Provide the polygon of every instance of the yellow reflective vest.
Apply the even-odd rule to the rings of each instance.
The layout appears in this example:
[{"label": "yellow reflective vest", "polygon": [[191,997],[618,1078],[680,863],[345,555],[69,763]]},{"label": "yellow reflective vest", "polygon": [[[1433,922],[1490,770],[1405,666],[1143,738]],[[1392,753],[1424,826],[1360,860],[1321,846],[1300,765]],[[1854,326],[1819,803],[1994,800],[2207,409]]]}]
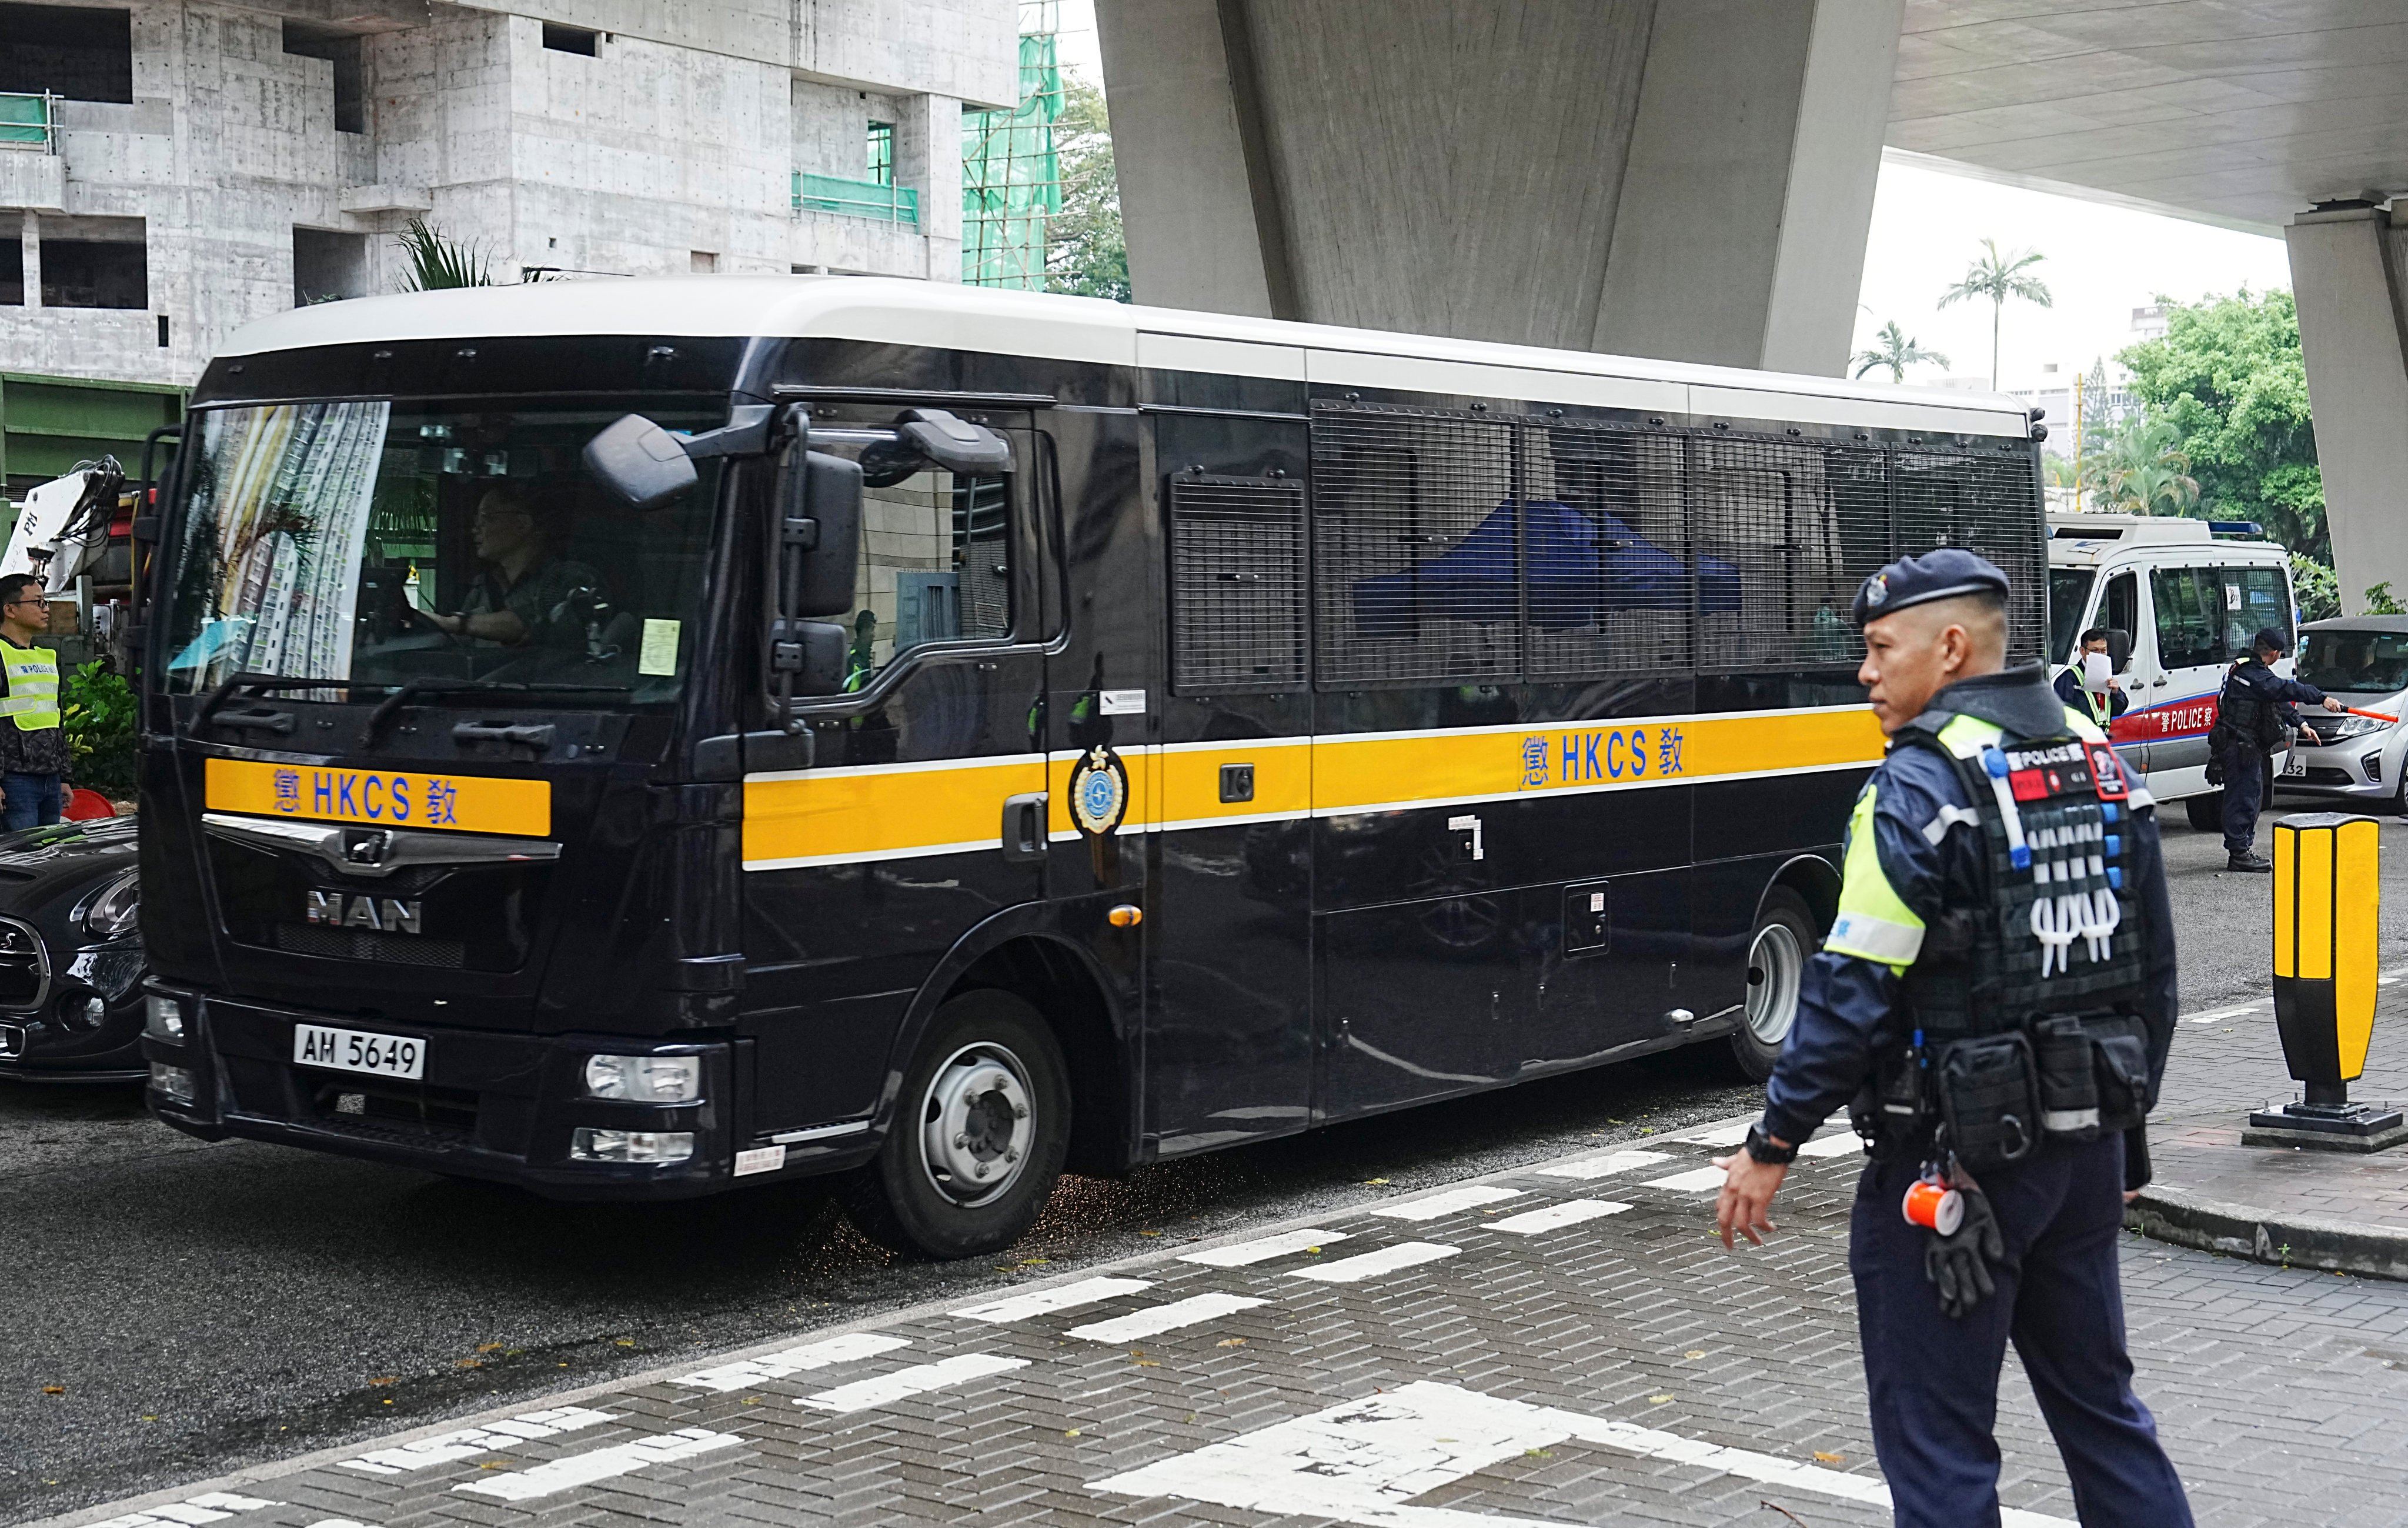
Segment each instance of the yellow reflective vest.
[{"label": "yellow reflective vest", "polygon": [[62,724],[59,698],[59,673],[56,651],[45,647],[20,648],[0,638],[0,675],[6,679],[6,699],[0,700],[0,714],[12,717],[20,730],[30,732],[59,728]]}]

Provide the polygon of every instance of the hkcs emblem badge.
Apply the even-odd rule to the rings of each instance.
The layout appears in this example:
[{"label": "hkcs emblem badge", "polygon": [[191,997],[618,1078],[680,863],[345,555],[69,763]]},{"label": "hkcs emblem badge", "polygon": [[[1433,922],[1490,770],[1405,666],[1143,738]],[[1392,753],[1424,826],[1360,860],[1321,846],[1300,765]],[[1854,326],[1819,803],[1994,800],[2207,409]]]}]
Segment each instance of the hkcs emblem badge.
[{"label": "hkcs emblem badge", "polygon": [[1123,763],[1110,748],[1097,743],[1072,769],[1068,787],[1068,808],[1074,823],[1082,832],[1098,837],[1112,832],[1124,818],[1128,800],[1128,783]]}]

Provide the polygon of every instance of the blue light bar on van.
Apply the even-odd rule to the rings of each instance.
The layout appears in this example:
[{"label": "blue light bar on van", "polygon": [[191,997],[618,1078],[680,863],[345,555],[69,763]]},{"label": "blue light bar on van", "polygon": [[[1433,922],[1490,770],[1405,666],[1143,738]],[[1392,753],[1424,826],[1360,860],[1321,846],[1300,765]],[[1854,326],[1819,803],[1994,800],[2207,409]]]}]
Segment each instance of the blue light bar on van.
[{"label": "blue light bar on van", "polygon": [[2224,536],[2255,540],[2263,539],[2263,529],[2259,523],[2248,521],[2235,521],[2221,520],[2208,522],[2212,536]]}]

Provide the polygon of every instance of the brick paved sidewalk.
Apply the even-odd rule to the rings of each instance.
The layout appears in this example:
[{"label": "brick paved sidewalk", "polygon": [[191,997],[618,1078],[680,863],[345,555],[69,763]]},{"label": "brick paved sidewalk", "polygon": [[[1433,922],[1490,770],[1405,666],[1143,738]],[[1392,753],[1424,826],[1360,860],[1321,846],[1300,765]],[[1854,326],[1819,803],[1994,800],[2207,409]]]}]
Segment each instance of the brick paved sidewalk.
[{"label": "brick paved sidewalk", "polygon": [[[2241,1132],[2250,1111],[2300,1096],[2285,1065],[2271,998],[2262,997],[2187,1015],[2178,1031],[2151,1132],[2156,1200],[2216,1204],[2273,1227],[2326,1223],[2374,1233],[2400,1232],[2400,1261],[2408,1261],[2408,1146],[2369,1155],[2241,1146]],[[2350,1087],[2353,1100],[2408,1100],[2408,967],[2383,975],[2373,1038],[2364,1078]],[[2279,1259],[2286,1234],[2272,1230],[2266,1245]]]},{"label": "brick paved sidewalk", "polygon": [[[1815,1528],[1887,1521],[1864,1413],[1843,1238],[1856,1162],[1851,1136],[1825,1132],[1790,1178],[1768,1249],[1729,1255],[1707,1236],[1715,1152],[1737,1123],[1556,1160],[1221,1243],[1192,1242],[1062,1279],[1009,1265],[979,1294],[432,1429],[54,1521],[115,1528],[375,1528],[872,1522],[1350,1524],[1474,1528],[1492,1522],[1717,1524],[1775,1522],[1769,1502]],[[2124,1257],[2135,1361],[2204,1524],[2394,1523],[2408,1457],[2408,1286],[2251,1263],[2132,1238]],[[2027,1387],[2011,1366],[2000,1433],[2009,1524],[2070,1521],[2071,1498]]]}]

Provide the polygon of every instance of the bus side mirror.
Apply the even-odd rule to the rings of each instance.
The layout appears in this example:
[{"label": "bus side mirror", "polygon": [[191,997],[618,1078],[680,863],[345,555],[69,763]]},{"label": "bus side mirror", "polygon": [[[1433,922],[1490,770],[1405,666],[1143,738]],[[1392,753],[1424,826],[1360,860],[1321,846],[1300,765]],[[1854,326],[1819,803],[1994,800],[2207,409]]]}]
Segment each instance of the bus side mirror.
[{"label": "bus side mirror", "polygon": [[852,661],[851,631],[844,626],[808,618],[849,613],[854,609],[863,497],[863,470],[857,462],[808,450],[806,436],[788,449],[777,481],[767,562],[767,659],[764,673],[771,713],[792,733],[804,725],[790,710],[795,698],[841,694]]},{"label": "bus side mirror", "polygon": [[2132,633],[2121,629],[2109,628],[2107,632],[2108,655],[2111,661],[2111,670],[2117,673],[2124,672],[2128,666],[2134,646]]},{"label": "bus side mirror", "polygon": [[849,614],[854,610],[864,483],[863,469],[857,462],[818,452],[791,452],[778,484],[781,569],[788,576],[778,614],[807,617]]},{"label": "bus side mirror", "polygon": [[604,428],[588,441],[581,455],[587,471],[634,510],[644,511],[659,508],[695,486],[698,477],[683,440],[644,416],[629,413]]}]

